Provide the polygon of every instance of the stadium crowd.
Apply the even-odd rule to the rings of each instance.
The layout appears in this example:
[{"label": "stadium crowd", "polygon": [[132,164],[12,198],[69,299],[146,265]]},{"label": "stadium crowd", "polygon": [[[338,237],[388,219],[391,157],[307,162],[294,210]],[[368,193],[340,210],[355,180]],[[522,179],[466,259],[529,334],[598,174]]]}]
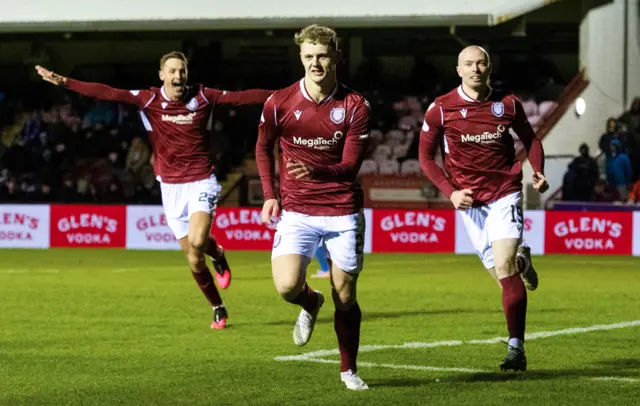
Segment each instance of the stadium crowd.
[{"label": "stadium crowd", "polygon": [[605,130],[599,141],[599,154],[596,158],[591,155],[589,147],[585,144],[579,146],[579,155],[569,164],[563,180],[562,199],[567,201],[622,202],[633,204],[640,204],[640,96],[633,100],[629,110],[617,118],[609,118],[606,122]]},{"label": "stadium crowd", "polygon": [[[152,165],[153,158],[147,135],[135,108],[102,101],[95,101],[65,92],[62,100],[45,107],[27,109],[18,103],[7,108],[2,129],[2,146],[0,152],[0,201],[22,203],[31,202],[160,204],[160,187],[154,176]],[[225,113],[209,120],[212,136],[211,152],[220,176],[223,180],[231,167],[240,163],[244,155],[233,151],[246,151],[248,147],[243,138],[230,136],[247,130],[245,124],[248,113],[231,109],[221,110]]]},{"label": "stadium crowd", "polygon": [[[160,190],[153,173],[149,141],[137,112],[132,107],[80,97],[70,92],[54,92],[34,82],[20,89],[25,97],[13,99],[8,95],[0,95],[0,130],[3,138],[0,147],[0,201],[22,203],[31,202],[160,204]],[[372,105],[374,125],[371,135],[374,141],[362,166],[360,174],[421,174],[418,159],[418,136],[426,108],[433,99],[459,80],[439,72],[425,60],[416,58],[412,72],[404,84],[385,83],[378,61],[374,59],[365,60],[354,75],[344,81],[361,91]],[[518,66],[504,58],[502,62],[503,69],[497,69],[493,76],[492,87],[517,89],[529,120],[535,128],[543,116],[555,106],[554,98],[558,96],[567,80],[560,77],[553,65],[541,62],[533,64],[523,62]],[[222,109],[210,121],[212,159],[216,167],[216,174],[222,181],[231,170],[253,155],[260,109],[252,108]],[[212,76],[221,73],[212,71],[209,77],[197,74],[197,80],[221,88],[246,87],[246,83],[224,71],[225,83]],[[538,68],[527,77],[534,80],[521,81],[522,75],[507,75],[533,66]],[[198,64],[211,64],[209,60],[194,58],[193,71],[204,71]],[[276,78],[276,86],[286,83],[291,78]],[[266,82],[250,84],[266,88],[275,88]],[[122,87],[130,83],[115,83]]]}]

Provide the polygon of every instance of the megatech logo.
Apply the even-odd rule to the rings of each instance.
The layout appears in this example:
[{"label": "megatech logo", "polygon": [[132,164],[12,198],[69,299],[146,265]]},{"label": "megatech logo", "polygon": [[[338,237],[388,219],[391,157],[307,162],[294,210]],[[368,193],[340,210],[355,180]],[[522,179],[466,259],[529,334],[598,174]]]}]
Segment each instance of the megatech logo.
[{"label": "megatech logo", "polygon": [[506,127],[503,125],[497,125],[497,131],[493,133],[489,132],[485,132],[481,134],[473,135],[469,134],[461,135],[461,142],[473,142],[485,144],[493,143],[502,138],[503,133],[506,131]]},{"label": "megatech logo", "polygon": [[163,114],[162,117],[162,121],[165,121],[180,125],[192,124],[194,118],[196,114],[196,112],[195,112],[184,115],[184,114],[177,115],[173,115]]},{"label": "megatech logo", "polygon": [[293,137],[293,141],[295,145],[300,145],[309,147],[318,150],[325,150],[329,149],[338,145],[339,141],[344,135],[342,131],[336,131],[331,139],[327,139],[320,137],[313,138]]}]

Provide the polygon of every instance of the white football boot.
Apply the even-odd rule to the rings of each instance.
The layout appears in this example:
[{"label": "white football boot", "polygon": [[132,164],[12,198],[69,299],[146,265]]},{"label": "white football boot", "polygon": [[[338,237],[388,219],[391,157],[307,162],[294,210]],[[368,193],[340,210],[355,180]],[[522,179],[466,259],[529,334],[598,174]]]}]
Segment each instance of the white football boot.
[{"label": "white football boot", "polygon": [[356,374],[349,370],[345,372],[341,372],[340,377],[341,377],[341,381],[345,384],[348,389],[353,390],[365,390],[369,389],[368,385]]},{"label": "white football boot", "polygon": [[308,312],[303,307],[298,317],[293,332],[293,339],[295,344],[299,346],[305,345],[310,339],[313,332],[317,316],[321,307],[322,307],[325,299],[321,292],[315,290],[318,297],[317,306],[312,312]]}]

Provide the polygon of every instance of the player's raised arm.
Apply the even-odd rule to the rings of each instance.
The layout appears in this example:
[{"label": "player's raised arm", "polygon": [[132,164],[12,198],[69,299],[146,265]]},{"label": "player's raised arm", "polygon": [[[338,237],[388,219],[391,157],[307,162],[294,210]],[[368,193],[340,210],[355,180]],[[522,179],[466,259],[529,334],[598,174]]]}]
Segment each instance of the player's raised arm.
[{"label": "player's raised arm", "polygon": [[371,139],[370,134],[371,127],[370,120],[370,107],[367,101],[364,100],[356,106],[345,139],[341,163],[327,166],[313,166],[311,177],[316,179],[338,181],[351,181],[355,179],[359,171],[369,145]]},{"label": "player's raised arm", "polygon": [[210,88],[204,88],[204,95],[210,103],[221,105],[231,105],[238,106],[242,105],[263,104],[270,96],[274,92],[273,90],[253,89],[242,91],[226,91]]},{"label": "player's raised arm", "polygon": [[441,108],[432,103],[429,107],[425,115],[425,119],[420,133],[419,148],[419,161],[421,168],[424,173],[448,199],[452,197],[451,196],[456,190],[437,163],[435,157],[444,135],[443,118]]},{"label": "player's raised arm", "polygon": [[46,81],[58,86],[63,86],[77,93],[98,99],[107,100],[136,105],[140,108],[144,108],[153,96],[151,92],[147,91],[140,91],[136,90],[132,91],[113,88],[103,84],[79,81],[59,75],[38,65],[35,68],[40,76]]},{"label": "player's raised arm", "polygon": [[256,161],[261,181],[265,200],[273,199],[277,199],[277,191],[275,185],[275,161],[274,150],[280,131],[278,127],[275,102],[273,98],[269,98],[265,103],[258,130],[258,137],[256,145]]}]

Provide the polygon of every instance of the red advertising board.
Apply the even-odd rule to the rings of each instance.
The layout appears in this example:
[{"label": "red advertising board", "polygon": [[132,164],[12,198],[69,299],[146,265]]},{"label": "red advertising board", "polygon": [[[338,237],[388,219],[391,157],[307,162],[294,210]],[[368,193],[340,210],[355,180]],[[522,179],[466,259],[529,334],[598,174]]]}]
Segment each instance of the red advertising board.
[{"label": "red advertising board", "polygon": [[268,227],[262,224],[261,219],[261,208],[217,208],[211,231],[216,239],[225,249],[234,250],[271,250],[275,227]]},{"label": "red advertising board", "polygon": [[51,222],[50,237],[51,247],[125,247],[126,239],[126,206],[77,205],[51,205]]},{"label": "red advertising board", "polygon": [[415,210],[374,210],[372,225],[372,252],[455,252],[455,210]]},{"label": "red advertising board", "polygon": [[545,253],[601,254],[622,255],[631,255],[632,249],[633,222],[631,212],[572,212],[546,211]]}]

